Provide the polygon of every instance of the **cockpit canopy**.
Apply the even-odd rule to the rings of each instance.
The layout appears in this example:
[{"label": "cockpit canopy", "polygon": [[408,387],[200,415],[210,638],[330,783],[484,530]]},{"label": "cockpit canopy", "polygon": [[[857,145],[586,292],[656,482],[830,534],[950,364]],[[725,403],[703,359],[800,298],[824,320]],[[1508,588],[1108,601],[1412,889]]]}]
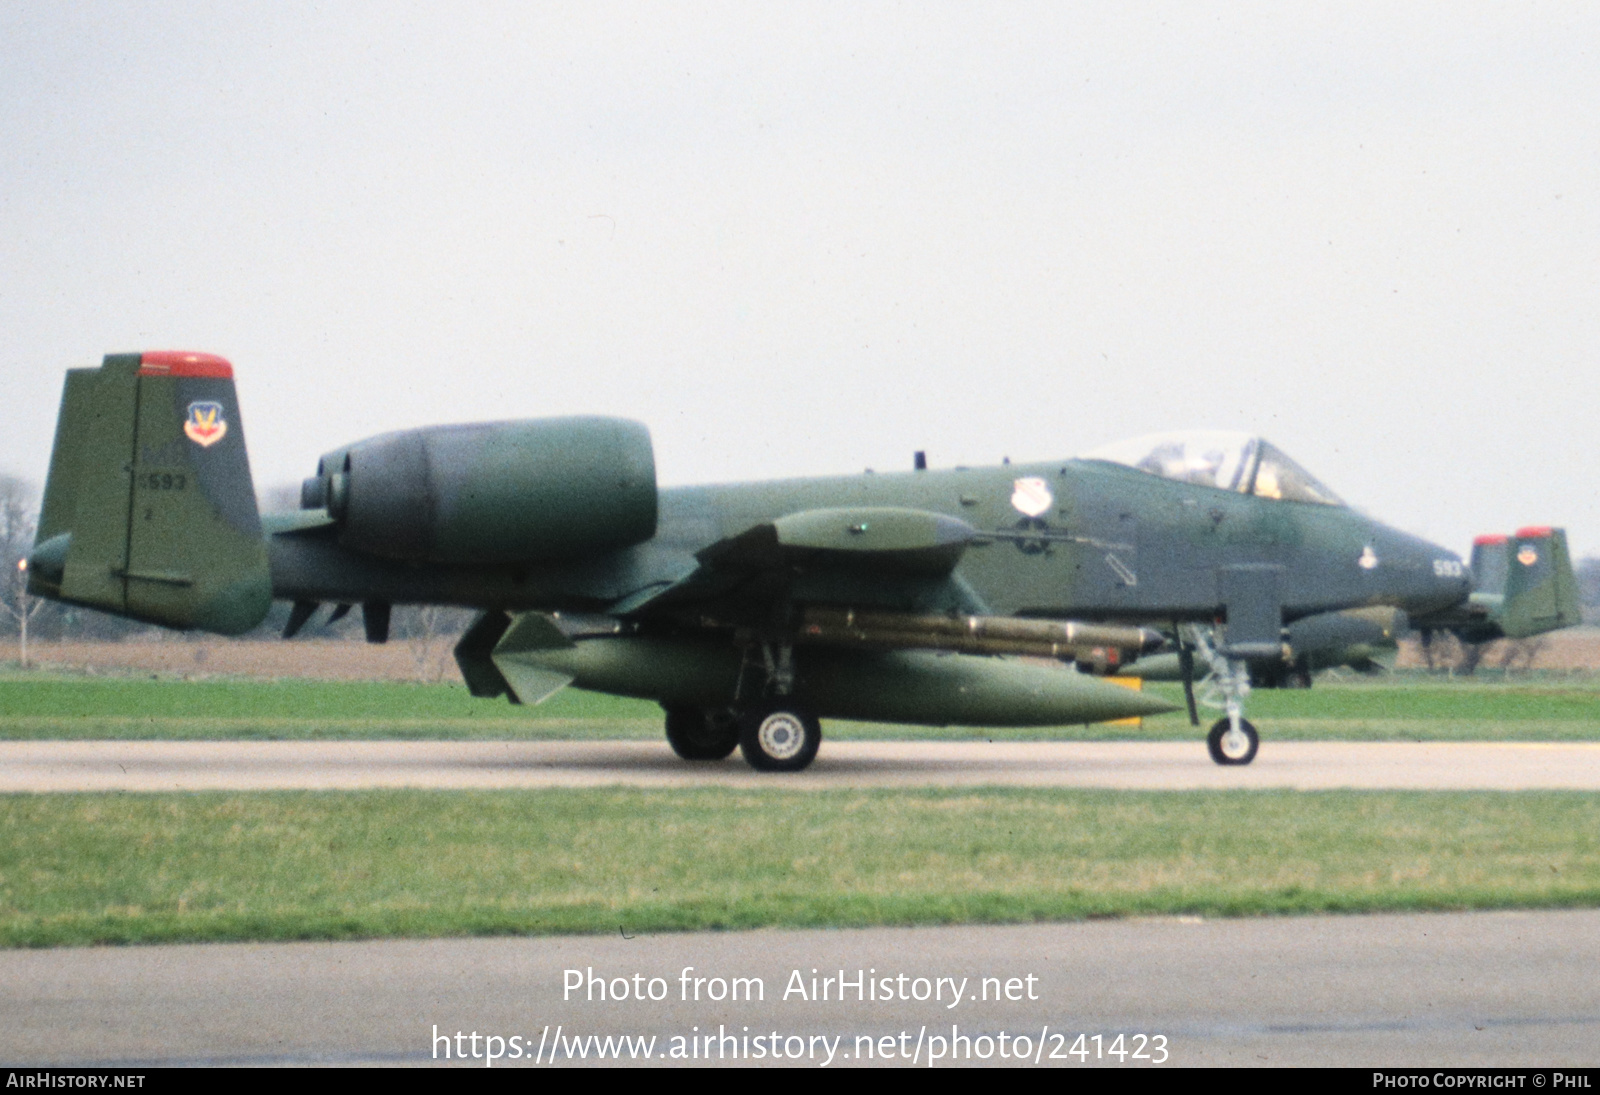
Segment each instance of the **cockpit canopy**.
[{"label": "cockpit canopy", "polygon": [[1163,478],[1267,498],[1337,506],[1345,505],[1340,498],[1273,445],[1258,437],[1231,431],[1193,431],[1148,435],[1103,446],[1083,454],[1083,458],[1118,463]]}]

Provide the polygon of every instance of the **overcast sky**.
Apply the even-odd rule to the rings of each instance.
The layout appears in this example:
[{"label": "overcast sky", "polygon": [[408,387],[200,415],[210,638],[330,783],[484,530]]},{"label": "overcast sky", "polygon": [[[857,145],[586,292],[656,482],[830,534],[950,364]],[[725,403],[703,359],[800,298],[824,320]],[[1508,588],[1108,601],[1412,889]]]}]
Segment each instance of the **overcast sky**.
[{"label": "overcast sky", "polygon": [[438,422],[580,413],[626,414],[651,425],[663,484],[905,468],[922,448],[935,466],[1063,457],[1132,434],[1187,427],[1244,429],[1265,434],[1356,505],[1463,552],[1475,532],[1543,522],[1569,525],[1577,554],[1600,554],[1600,502],[1592,485],[1600,385],[1600,6],[1589,4],[793,4],[9,3],[0,10],[0,469],[43,481],[63,369],[115,352],[172,347],[216,352],[234,361],[258,486],[297,481],[334,445],[386,430]]}]

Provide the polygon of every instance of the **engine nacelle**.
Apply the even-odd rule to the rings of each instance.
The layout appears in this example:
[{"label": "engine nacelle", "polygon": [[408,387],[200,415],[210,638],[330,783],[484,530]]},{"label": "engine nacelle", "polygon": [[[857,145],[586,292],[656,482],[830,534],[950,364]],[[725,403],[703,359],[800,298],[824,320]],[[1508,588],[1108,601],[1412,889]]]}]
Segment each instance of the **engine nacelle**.
[{"label": "engine nacelle", "polygon": [[627,547],[653,537],[658,516],[653,450],[647,428],[634,421],[599,417],[568,417],[425,428],[381,435],[330,453],[320,460],[317,477],[304,481],[302,508],[325,508],[338,525],[340,543],[349,548],[394,559],[461,564],[541,562]]}]

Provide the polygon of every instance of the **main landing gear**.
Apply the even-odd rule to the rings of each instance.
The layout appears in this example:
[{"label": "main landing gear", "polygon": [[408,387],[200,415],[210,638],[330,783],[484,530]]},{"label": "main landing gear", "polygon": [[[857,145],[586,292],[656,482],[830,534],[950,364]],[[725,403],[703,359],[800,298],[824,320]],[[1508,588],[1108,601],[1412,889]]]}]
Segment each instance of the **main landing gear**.
[{"label": "main landing gear", "polygon": [[739,746],[745,759],[753,768],[763,771],[799,771],[808,766],[815,757],[821,741],[821,727],[819,718],[802,708],[781,698],[745,711],[739,718]]},{"label": "main landing gear", "polygon": [[751,767],[761,771],[790,772],[805,769],[816,756],[821,740],[821,721],[806,708],[780,698],[739,711],[676,706],[666,707],[666,735],[673,752],[686,761],[721,761],[738,747]]},{"label": "main landing gear", "polygon": [[[721,761],[737,746],[748,764],[759,771],[792,772],[803,770],[814,760],[821,742],[821,723],[816,714],[789,695],[794,679],[792,647],[764,643],[747,647],[733,706],[715,709],[665,705],[667,739],[676,755],[689,761]],[[740,700],[738,696],[754,692],[762,698]],[[752,686],[746,691],[747,676]]]},{"label": "main landing gear", "polygon": [[711,710],[692,707],[672,706],[666,708],[665,728],[668,741],[673,750],[680,758],[690,761],[719,761],[728,757],[739,744],[740,736],[739,720],[731,709]]}]

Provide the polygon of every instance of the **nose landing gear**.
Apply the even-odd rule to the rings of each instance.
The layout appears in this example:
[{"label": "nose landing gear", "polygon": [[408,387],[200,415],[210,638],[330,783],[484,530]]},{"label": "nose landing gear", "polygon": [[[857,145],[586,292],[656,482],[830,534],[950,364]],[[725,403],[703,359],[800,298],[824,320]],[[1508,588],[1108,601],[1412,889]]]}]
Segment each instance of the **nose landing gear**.
[{"label": "nose landing gear", "polygon": [[1259,738],[1255,727],[1243,717],[1243,703],[1250,691],[1249,665],[1242,660],[1230,659],[1217,650],[1206,628],[1194,627],[1189,630],[1189,642],[1209,662],[1210,670],[1204,682],[1204,693],[1200,702],[1206,706],[1224,709],[1225,717],[1214,723],[1207,736],[1207,745],[1211,758],[1219,765],[1247,765],[1253,761],[1259,748]]}]

